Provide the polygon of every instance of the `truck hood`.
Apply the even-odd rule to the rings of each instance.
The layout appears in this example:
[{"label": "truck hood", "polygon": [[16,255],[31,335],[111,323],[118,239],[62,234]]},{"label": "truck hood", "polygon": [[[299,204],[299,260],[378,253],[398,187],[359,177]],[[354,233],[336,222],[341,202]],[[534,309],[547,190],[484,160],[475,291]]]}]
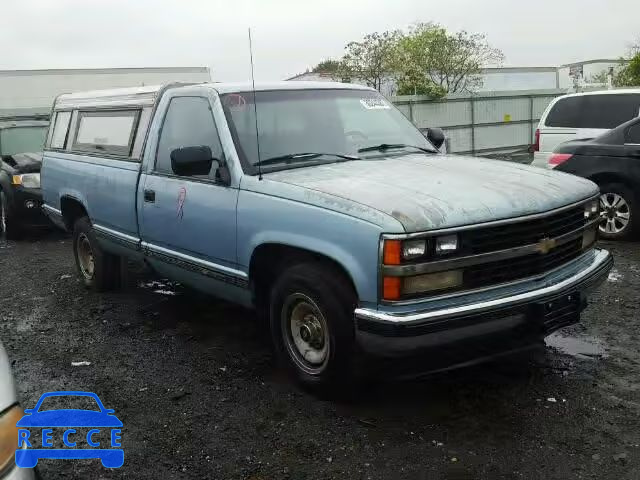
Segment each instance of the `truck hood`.
[{"label": "truck hood", "polygon": [[428,155],[417,154],[398,157],[345,162],[274,172],[264,176],[270,180],[294,185],[349,200],[387,214],[399,221],[407,233],[453,227],[540,213],[570,204],[597,194],[598,188],[592,181],[559,172],[503,161],[451,155]]},{"label": "truck hood", "polygon": [[42,152],[36,153],[23,153],[4,156],[1,160],[13,170],[13,173],[35,173],[40,172],[42,164]]}]

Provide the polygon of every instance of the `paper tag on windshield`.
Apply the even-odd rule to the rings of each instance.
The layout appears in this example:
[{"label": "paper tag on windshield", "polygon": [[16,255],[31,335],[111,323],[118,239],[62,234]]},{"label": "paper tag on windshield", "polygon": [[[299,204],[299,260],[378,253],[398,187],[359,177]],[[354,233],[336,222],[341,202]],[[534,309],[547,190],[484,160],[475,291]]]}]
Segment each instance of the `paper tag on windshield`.
[{"label": "paper tag on windshield", "polygon": [[360,103],[368,110],[379,109],[389,109],[390,107],[383,98],[371,97],[360,99]]}]

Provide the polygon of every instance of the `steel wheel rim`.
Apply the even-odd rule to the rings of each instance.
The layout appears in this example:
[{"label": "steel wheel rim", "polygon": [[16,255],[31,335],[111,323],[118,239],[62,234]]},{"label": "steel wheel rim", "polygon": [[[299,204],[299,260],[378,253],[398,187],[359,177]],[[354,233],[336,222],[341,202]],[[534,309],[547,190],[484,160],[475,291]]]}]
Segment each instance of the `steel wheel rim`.
[{"label": "steel wheel rim", "polygon": [[77,254],[81,272],[86,279],[92,279],[95,271],[95,262],[90,241],[85,233],[80,233],[77,242]]},{"label": "steel wheel rim", "polygon": [[325,369],[328,362],[330,351],[330,340],[328,326],[325,318],[317,304],[309,297],[300,293],[294,293],[286,298],[282,308],[281,317],[281,329],[285,345],[290,356],[301,370],[310,375],[318,375]]},{"label": "steel wheel rim", "polygon": [[620,234],[626,229],[629,223],[631,214],[628,203],[621,195],[611,192],[600,194],[600,212],[601,221],[599,228],[601,233],[610,234]]}]

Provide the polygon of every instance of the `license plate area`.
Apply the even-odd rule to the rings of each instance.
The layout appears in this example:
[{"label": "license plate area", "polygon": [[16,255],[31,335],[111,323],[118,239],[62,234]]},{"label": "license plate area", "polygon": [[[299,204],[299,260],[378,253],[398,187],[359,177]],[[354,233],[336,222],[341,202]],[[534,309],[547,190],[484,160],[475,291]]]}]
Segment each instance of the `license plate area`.
[{"label": "license plate area", "polygon": [[536,319],[542,323],[542,327],[545,333],[549,333],[569,325],[579,322],[582,302],[581,295],[577,292],[573,292],[549,299],[543,303],[539,303],[534,306],[534,312]]}]

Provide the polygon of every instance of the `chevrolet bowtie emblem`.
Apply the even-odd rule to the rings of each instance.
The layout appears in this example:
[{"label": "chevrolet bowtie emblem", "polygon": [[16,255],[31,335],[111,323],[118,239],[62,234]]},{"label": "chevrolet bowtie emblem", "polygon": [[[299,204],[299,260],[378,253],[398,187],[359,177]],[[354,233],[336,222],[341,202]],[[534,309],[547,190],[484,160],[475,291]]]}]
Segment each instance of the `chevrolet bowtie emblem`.
[{"label": "chevrolet bowtie emblem", "polygon": [[542,254],[546,254],[552,249],[556,247],[556,240],[551,238],[546,237],[540,240],[537,245],[537,251]]}]

